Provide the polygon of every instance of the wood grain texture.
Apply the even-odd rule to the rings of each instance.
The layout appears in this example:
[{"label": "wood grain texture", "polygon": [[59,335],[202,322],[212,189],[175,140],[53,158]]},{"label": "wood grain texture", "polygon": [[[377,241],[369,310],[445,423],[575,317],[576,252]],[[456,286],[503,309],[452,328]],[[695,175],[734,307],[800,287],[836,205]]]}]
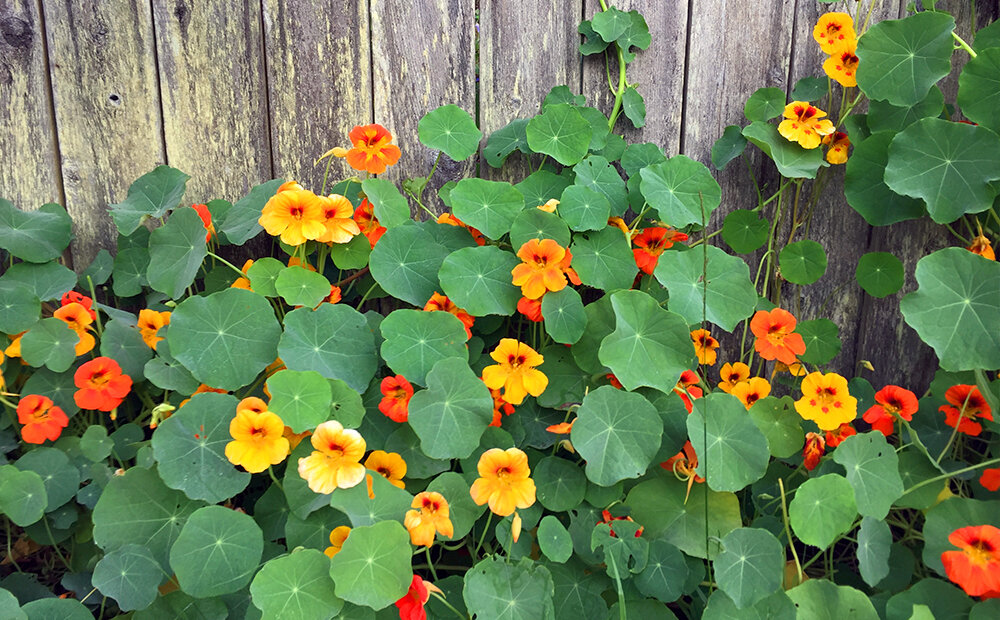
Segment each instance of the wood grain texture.
[{"label": "wood grain texture", "polygon": [[[648,49],[637,53],[636,60],[629,64],[626,78],[628,83],[635,85],[647,104],[646,126],[636,130],[623,114],[616,125],[616,133],[622,133],[628,143],[652,142],[661,147],[669,157],[679,152],[680,144],[686,59],[688,0],[664,0],[654,3],[644,0],[620,0],[613,5],[624,11],[637,10],[642,14],[648,25],[652,41]],[[613,107],[614,98],[607,86],[607,74],[604,53],[584,57],[582,94],[588,96],[588,103],[608,114]],[[601,8],[598,0],[586,0],[584,14],[588,20]],[[612,80],[617,76],[617,65],[613,59],[610,64]]]},{"label": "wood grain texture", "polygon": [[231,2],[227,0],[153,0],[153,8],[163,113],[163,128],[168,163],[190,175],[185,202],[203,202],[217,198],[234,201],[244,196],[252,186],[272,177],[269,141],[260,6],[258,2]]},{"label": "wood grain texture", "polygon": [[[582,75],[578,47],[581,36],[575,31],[582,14],[582,0],[536,0],[529,2],[514,0],[489,0],[481,4],[480,25],[480,127],[486,136],[517,118],[525,118],[537,114],[545,96],[552,87],[565,84],[575,93],[579,93]],[[525,177],[531,170],[520,154],[515,152],[501,171],[494,170],[483,161],[480,169],[482,177],[518,181]]]},{"label": "wood grain texture", "polygon": [[[268,87],[270,108],[271,149],[276,177],[296,180],[319,193],[326,164],[314,165],[315,160],[332,146],[349,146],[348,133],[354,125],[373,123],[370,60],[370,39],[367,2],[360,0],[263,0],[263,16]],[[352,175],[345,161],[334,159],[330,173],[331,181]]]},{"label": "wood grain texture", "polygon": [[[398,163],[383,176],[397,184],[405,178],[428,175],[438,153],[423,146],[418,139],[418,122],[423,115],[441,105],[455,104],[475,116],[476,96],[475,51],[475,0],[371,0],[374,119],[392,132],[403,153]],[[474,175],[475,159],[455,163],[443,154],[441,162],[424,195],[424,203],[438,213],[444,209],[437,197],[437,189],[446,182]]]},{"label": "wood grain texture", "polygon": [[107,205],[124,199],[131,182],[164,161],[154,49],[153,25],[148,3],[135,0],[111,0],[99,3],[46,0],[44,10],[66,206],[74,221],[75,239],[71,247],[76,268],[86,267],[100,248],[114,249],[117,233],[106,209]]},{"label": "wood grain texture", "polygon": [[52,114],[42,17],[37,0],[15,0],[0,6],[0,99],[6,109],[0,116],[0,153],[6,154],[0,158],[0,196],[9,200],[21,209],[32,210],[47,202],[62,202],[61,179],[58,169],[54,119]]}]

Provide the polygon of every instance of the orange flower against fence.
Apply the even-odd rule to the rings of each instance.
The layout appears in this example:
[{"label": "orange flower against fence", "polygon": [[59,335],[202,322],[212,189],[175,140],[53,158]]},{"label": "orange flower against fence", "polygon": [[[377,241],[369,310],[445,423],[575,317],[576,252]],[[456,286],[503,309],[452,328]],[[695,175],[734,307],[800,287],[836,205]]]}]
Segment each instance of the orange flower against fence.
[{"label": "orange flower against fence", "polygon": [[341,551],[343,545],[349,535],[352,528],[348,526],[338,526],[332,530],[329,536],[330,545],[324,550],[324,554],[331,558]]},{"label": "orange flower against fence", "polygon": [[691,336],[699,363],[710,366],[715,364],[717,359],[717,355],[716,351],[719,346],[719,342],[711,336],[708,330],[702,329],[698,329],[691,332]]},{"label": "orange flower against fence", "polygon": [[344,154],[349,165],[356,170],[377,174],[384,173],[387,167],[396,164],[402,153],[397,146],[392,144],[392,134],[385,128],[377,123],[361,126],[355,126],[348,135],[353,147]]},{"label": "orange flower against fence", "polygon": [[652,274],[658,262],[659,256],[676,242],[688,240],[688,235],[666,227],[653,227],[645,229],[632,240],[634,245],[633,254],[638,268],[646,274]]},{"label": "orange flower against fence", "polygon": [[323,233],[315,239],[323,243],[335,243],[340,244],[349,242],[355,236],[361,233],[358,223],[352,219],[354,208],[348,199],[341,195],[332,194],[328,196],[317,196],[318,205],[322,215],[321,222],[325,229]]},{"label": "orange flower against fence", "polygon": [[847,134],[843,132],[837,131],[824,137],[822,143],[828,147],[825,157],[830,164],[843,164],[847,162],[848,158],[848,151],[851,143]]},{"label": "orange flower against fence", "polygon": [[412,385],[401,375],[383,378],[379,388],[383,396],[378,405],[379,411],[394,421],[400,423],[408,421],[408,404],[414,392]]},{"label": "orange flower against fence", "polygon": [[96,343],[94,336],[89,332],[90,326],[93,322],[92,312],[80,303],[72,302],[54,311],[53,316],[65,322],[77,335],[79,339],[75,347],[75,354],[79,356],[91,351]]},{"label": "orange flower against fence", "polygon": [[805,343],[801,335],[794,333],[797,322],[792,314],[780,308],[776,308],[770,311],[758,311],[751,320],[750,327],[753,334],[756,338],[754,345],[755,351],[763,358],[767,360],[776,360],[788,365],[795,364],[797,355],[805,353]]},{"label": "orange flower against fence", "polygon": [[374,248],[377,242],[387,230],[384,226],[381,226],[378,220],[373,213],[373,206],[365,197],[354,212],[353,217],[358,226],[360,231],[368,240],[371,248]]},{"label": "orange flower against fence", "polygon": [[1000,529],[991,525],[977,525],[957,529],[949,535],[948,541],[960,549],[942,552],[941,558],[947,577],[962,588],[968,595],[989,598],[1000,598]]},{"label": "orange flower against fence", "polygon": [[812,471],[819,463],[825,452],[826,443],[822,433],[807,432],[805,438],[805,443],[803,453],[804,466],[808,471]]},{"label": "orange flower against fence", "polygon": [[813,36],[825,54],[833,54],[842,46],[856,39],[856,33],[853,26],[853,21],[850,15],[840,12],[830,12],[821,16],[813,30]]},{"label": "orange flower against fence", "polygon": [[912,420],[912,416],[918,409],[918,402],[916,396],[913,392],[894,385],[889,385],[878,391],[874,397],[876,404],[869,408],[863,415],[863,420],[871,425],[874,430],[878,430],[888,437],[893,433],[897,420],[902,419],[908,421]]},{"label": "orange flower against fence", "polygon": [[[137,325],[144,342],[149,348],[155,350],[158,342],[165,339],[158,335],[159,330],[170,323],[171,312],[161,312],[149,309],[143,309],[139,311]],[[249,288],[249,282],[247,282],[247,288]]]},{"label": "orange flower against fence", "polygon": [[812,149],[819,146],[822,137],[834,132],[834,127],[831,121],[823,118],[826,113],[807,102],[799,101],[794,101],[785,107],[783,115],[785,119],[778,126],[779,133],[789,141],[796,142],[805,149]]},{"label": "orange flower against fence", "polygon": [[757,377],[753,377],[746,381],[740,382],[731,388],[730,394],[738,398],[748,411],[758,400],[768,396],[771,391],[771,384],[765,379]]},{"label": "orange flower against fence", "polygon": [[523,244],[516,254],[523,262],[512,269],[512,283],[516,286],[520,286],[524,297],[531,299],[540,299],[547,291],[559,291],[566,287],[567,279],[561,264],[566,256],[566,249],[562,247],[555,241],[551,239],[538,240],[532,239]]},{"label": "orange flower against fence", "polygon": [[719,389],[726,393],[731,393],[733,388],[739,383],[747,381],[750,376],[750,367],[746,364],[741,362],[737,362],[732,364],[727,363],[722,366],[719,372],[721,381],[718,385]]},{"label": "orange flower against fence", "polygon": [[384,477],[393,485],[401,489],[405,489],[405,484],[402,479],[406,476],[407,466],[403,458],[398,453],[379,450],[373,450],[364,463],[365,468],[376,472]]},{"label": "orange flower against fence", "polygon": [[950,387],[945,394],[945,398],[951,406],[941,406],[938,410],[946,414],[945,423],[959,432],[972,436],[978,436],[982,431],[982,426],[978,420],[980,418],[992,421],[993,417],[991,408],[976,386],[963,384]]},{"label": "orange flower against fence", "polygon": [[268,200],[258,221],[271,236],[279,236],[281,241],[288,245],[297,246],[309,240],[317,240],[326,233],[325,214],[318,197],[312,191],[297,189],[292,189],[285,191],[280,191]]}]

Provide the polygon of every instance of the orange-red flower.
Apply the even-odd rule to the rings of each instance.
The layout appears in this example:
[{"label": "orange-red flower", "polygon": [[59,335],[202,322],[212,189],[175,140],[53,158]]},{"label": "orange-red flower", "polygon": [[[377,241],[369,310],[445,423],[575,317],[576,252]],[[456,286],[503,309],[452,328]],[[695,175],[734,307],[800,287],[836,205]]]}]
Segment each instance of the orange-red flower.
[{"label": "orange-red flower", "polygon": [[778,126],[779,133],[789,141],[796,142],[805,149],[812,149],[819,146],[822,136],[834,133],[834,127],[831,121],[827,119],[821,120],[827,114],[806,102],[794,101],[785,107],[783,115],[785,119]]},{"label": "orange-red flower", "polygon": [[72,302],[55,310],[53,316],[63,321],[78,335],[79,339],[75,347],[75,354],[79,356],[91,351],[96,343],[95,338],[89,332],[90,326],[93,321],[91,312],[83,304]]},{"label": "orange-red flower", "polygon": [[493,418],[489,426],[501,427],[501,414],[509,416],[516,410],[513,405],[504,400],[499,389],[490,389],[490,393],[493,400]]},{"label": "orange-red flower", "polygon": [[968,250],[989,260],[996,260],[994,249],[992,248],[990,240],[982,234],[980,234],[972,240],[971,245],[967,247]]},{"label": "orange-red flower", "polygon": [[342,299],[342,292],[340,287],[331,284],[331,289],[330,294],[322,299],[320,303],[327,303],[334,304],[339,303]]},{"label": "orange-red flower", "polygon": [[324,554],[331,558],[341,551],[343,545],[350,533],[352,527],[346,526],[338,526],[332,530],[329,536],[330,546],[324,550]]},{"label": "orange-red flower", "polygon": [[836,448],[841,443],[849,437],[857,434],[857,432],[851,424],[845,423],[840,425],[837,429],[825,432],[825,441],[827,446],[831,448]]},{"label": "orange-red flower", "polygon": [[374,248],[377,242],[386,231],[386,227],[380,225],[378,220],[373,213],[373,206],[365,197],[354,212],[353,219],[358,225],[361,232],[369,241],[371,248]]},{"label": "orange-red flower", "polygon": [[945,394],[945,398],[952,406],[942,406],[938,409],[946,414],[945,424],[953,428],[957,427],[957,431],[972,436],[978,436],[982,430],[982,426],[976,419],[980,418],[992,421],[993,417],[991,408],[976,386],[970,385],[956,385],[949,388]]},{"label": "orange-red flower", "polygon": [[282,242],[288,245],[297,246],[309,240],[315,240],[326,234],[325,214],[318,197],[312,191],[297,189],[278,192],[268,200],[258,221],[271,236],[279,236]]},{"label": "orange-red flower", "polygon": [[747,381],[750,375],[750,369],[748,365],[741,362],[737,362],[733,364],[727,363],[723,365],[719,372],[721,381],[718,385],[719,389],[726,393],[731,393],[732,389],[739,383]]},{"label": "orange-red flower", "polygon": [[434,292],[429,300],[425,305],[423,311],[442,311],[447,312],[457,317],[462,323],[465,328],[467,338],[471,338],[471,328],[474,324],[475,320],[469,313],[455,305],[449,298],[436,292]]},{"label": "orange-red flower", "polygon": [[520,286],[524,297],[531,299],[540,299],[547,291],[559,291],[566,287],[567,281],[561,264],[566,256],[566,249],[560,246],[555,240],[549,239],[540,240],[532,239],[523,244],[516,254],[523,261],[512,270],[512,283],[516,286]]},{"label": "orange-red flower", "polygon": [[894,385],[888,385],[875,394],[874,398],[877,404],[869,408],[863,416],[863,420],[871,425],[873,429],[881,432],[887,437],[892,434],[896,421],[900,418],[908,421],[912,420],[912,416],[918,409],[918,402],[915,394],[910,391]]},{"label": "orange-red flower", "polygon": [[378,406],[379,411],[394,421],[402,423],[408,421],[408,404],[414,392],[412,385],[401,375],[383,378],[380,386],[380,390],[383,396]]},{"label": "orange-red flower", "polygon": [[612,373],[606,373],[605,378],[609,380],[609,384],[617,389],[624,389],[623,385],[617,377],[617,376]]},{"label": "orange-red flower", "polygon": [[149,309],[142,309],[139,313],[137,325],[143,340],[146,345],[155,351],[158,342],[165,339],[161,336],[157,335],[159,330],[168,325],[170,321],[171,313],[166,311],[160,312]]},{"label": "orange-red flower", "polygon": [[212,216],[206,204],[192,204],[191,206],[197,213],[202,221],[207,232],[206,235],[206,243],[210,241],[213,235],[217,235],[212,222]]},{"label": "orange-red flower", "polygon": [[[227,390],[211,387],[205,384],[199,384],[198,388],[190,395],[193,396],[202,393],[217,393],[228,394]],[[181,401],[177,408],[183,407],[186,403],[190,401],[190,397]],[[255,398],[251,399],[247,398],[242,402],[253,400],[263,402]],[[267,392],[266,385],[263,391]],[[265,407],[261,410],[266,410],[266,405]]]},{"label": "orange-red flower", "polygon": [[444,224],[457,227],[465,228],[470,234],[477,245],[481,246],[485,245],[486,241],[484,235],[477,229],[466,224],[451,213],[446,212],[441,214],[437,219],[436,222],[440,224]]},{"label": "orange-red flower", "polygon": [[832,431],[855,419],[857,415],[857,400],[848,393],[847,379],[835,373],[812,372],[804,378],[801,385],[803,395],[795,404],[796,410],[803,419],[814,421],[821,430]]},{"label": "orange-red flower", "polygon": [[820,17],[813,29],[813,37],[819,43],[823,53],[833,54],[844,45],[854,41],[856,37],[852,18],[847,13],[837,12],[829,12]]},{"label": "orange-red flower", "polygon": [[666,461],[661,463],[660,466],[665,469],[674,473],[675,477],[687,482],[687,491],[685,497],[685,504],[694,482],[702,483],[705,479],[697,474],[696,470],[698,466],[698,457],[689,439],[683,447],[681,451]]},{"label": "orange-red flower", "polygon": [[[606,509],[602,511],[602,519],[596,524],[607,524],[610,528],[610,536],[617,538],[614,528],[610,526],[613,521],[621,520],[631,522],[635,521],[629,516],[613,516],[609,510]],[[633,537],[640,538],[644,530],[644,526],[640,526],[635,533]]]},{"label": "orange-red flower", "polygon": [[123,374],[121,368],[115,360],[101,356],[85,363],[78,368],[74,375],[74,384],[78,389],[74,394],[74,402],[82,409],[110,412],[119,406],[131,389],[132,385],[132,380],[130,376]]},{"label": "orange-red flower", "polygon": [[857,41],[852,39],[846,42],[829,57],[823,64],[823,69],[828,76],[842,85],[846,87],[852,87],[857,86],[856,76],[856,72],[859,62],[859,60],[856,54]]},{"label": "orange-red flower", "polygon": [[96,313],[92,308],[93,300],[89,297],[72,290],[63,294],[61,298],[61,306],[65,306],[74,303],[79,303],[89,312],[91,319],[96,321]]},{"label": "orange-red flower", "polygon": [[237,408],[237,413],[230,423],[230,434],[234,440],[226,444],[225,453],[228,460],[235,465],[242,466],[248,473],[257,473],[265,471],[269,466],[281,463],[290,452],[289,440],[284,436],[285,425],[279,416],[265,409],[261,411],[255,402],[245,407],[246,399]]},{"label": "orange-red flower", "polygon": [[412,510],[408,510],[404,517],[404,525],[410,534],[412,545],[432,547],[436,533],[451,539],[453,535],[453,525],[450,519],[449,504],[440,493],[427,491],[416,494],[411,504]]},{"label": "orange-red flower", "polygon": [[960,528],[949,534],[949,542],[961,550],[943,551],[941,558],[947,577],[962,588],[968,595],[992,598],[1000,596],[1000,529],[991,525],[979,525]]},{"label": "orange-red flower", "polygon": [[37,444],[42,444],[46,439],[54,441],[59,437],[62,431],[68,424],[68,418],[61,408],[55,405],[50,398],[41,395],[29,394],[21,398],[16,409],[19,423],[23,425],[21,430],[23,439],[26,443]]},{"label": "orange-red flower", "polygon": [[831,164],[844,164],[848,159],[848,150],[850,146],[850,141],[848,135],[843,132],[837,131],[824,137],[822,141],[824,145],[828,146],[825,158]]},{"label": "orange-red flower", "polygon": [[730,394],[738,398],[748,411],[758,400],[767,397],[770,393],[771,387],[768,381],[762,378],[757,377],[753,377],[744,382],[740,382],[731,388]]},{"label": "orange-red flower", "polygon": [[805,444],[803,451],[804,466],[808,471],[812,471],[819,463],[825,452],[826,443],[822,434],[811,432],[806,433]]},{"label": "orange-red flower", "polygon": [[356,170],[377,174],[384,173],[387,167],[396,164],[401,155],[400,149],[392,143],[392,134],[382,126],[377,124],[371,124],[363,126],[356,126],[350,131],[349,136],[353,146],[346,154],[346,159],[349,165]]},{"label": "orange-red flower", "polygon": [[521,297],[517,305],[517,311],[527,318],[529,320],[533,322],[541,322],[543,319],[541,308],[541,299],[530,299],[526,297]]},{"label": "orange-red flower", "polygon": [[366,442],[356,430],[346,429],[336,420],[321,423],[316,429],[310,439],[314,450],[310,456],[298,460],[298,474],[306,480],[310,489],[317,493],[328,494],[338,488],[345,489],[356,486],[364,479],[366,470],[360,462],[366,450]]},{"label": "orange-red flower", "polygon": [[348,242],[361,232],[358,223],[352,219],[354,208],[348,199],[342,195],[332,194],[328,196],[317,196],[319,207],[323,216],[321,221],[326,230],[315,239],[323,243],[335,243],[340,244]]},{"label": "orange-red flower", "polygon": [[535,367],[543,363],[544,358],[529,346],[511,338],[503,338],[490,355],[498,364],[483,368],[482,379],[489,389],[504,389],[503,399],[514,405],[520,405],[528,393],[537,397],[544,391],[548,384],[548,377]]},{"label": "orange-red flower", "polygon": [[382,450],[374,450],[367,458],[364,463],[365,468],[376,472],[384,477],[394,486],[401,489],[405,489],[405,484],[402,479],[406,476],[407,466],[403,458],[398,453],[392,452],[386,452]]},{"label": "orange-red flower", "polygon": [[653,227],[645,229],[631,241],[637,246],[632,250],[638,268],[647,274],[652,274],[663,251],[670,248],[676,242],[686,241],[689,235],[664,227]]},{"label": "orange-red flower", "polygon": [[794,333],[796,325],[796,318],[790,313],[778,307],[770,311],[758,311],[751,320],[750,327],[756,339],[754,344],[755,350],[761,357],[767,360],[777,360],[787,365],[795,364],[797,355],[805,353],[806,345],[801,335]]},{"label": "orange-red flower", "polygon": [[536,497],[536,489],[534,481],[530,477],[530,471],[526,454],[515,447],[504,450],[493,448],[483,453],[478,462],[477,469],[480,477],[475,480],[470,490],[470,495],[477,505],[489,504],[490,511],[501,517],[509,516],[518,508],[525,509],[534,504]]},{"label": "orange-red flower", "polygon": [[988,468],[983,470],[979,479],[980,484],[985,488],[991,491],[995,492],[1000,489],[1000,468]]},{"label": "orange-red flower", "polygon": [[680,378],[673,391],[678,394],[683,402],[689,415],[693,409],[692,399],[697,399],[703,397],[703,390],[697,385],[700,381],[698,376],[693,370],[686,370],[681,374]]},{"label": "orange-red flower", "polygon": [[711,336],[708,330],[702,329],[697,329],[691,332],[691,336],[699,363],[706,365],[715,365],[717,358],[717,354],[716,350],[719,346],[719,342]]},{"label": "orange-red flower", "polygon": [[394,603],[399,610],[400,620],[426,620],[427,616],[424,607],[430,596],[430,591],[442,592],[429,582],[425,582],[419,575],[414,574],[409,588],[406,594]]}]

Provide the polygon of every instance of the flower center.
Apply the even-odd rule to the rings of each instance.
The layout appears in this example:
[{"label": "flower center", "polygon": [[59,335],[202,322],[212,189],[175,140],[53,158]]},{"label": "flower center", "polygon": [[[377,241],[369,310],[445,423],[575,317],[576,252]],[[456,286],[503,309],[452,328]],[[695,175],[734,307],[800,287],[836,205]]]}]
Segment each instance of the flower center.
[{"label": "flower center", "polygon": [[989,542],[981,539],[977,539],[970,542],[969,546],[964,550],[966,554],[972,562],[978,566],[985,566],[994,560],[994,550],[993,545]]},{"label": "flower center", "polygon": [[91,386],[96,389],[102,389],[110,380],[107,371],[102,370],[94,373],[88,380]]}]

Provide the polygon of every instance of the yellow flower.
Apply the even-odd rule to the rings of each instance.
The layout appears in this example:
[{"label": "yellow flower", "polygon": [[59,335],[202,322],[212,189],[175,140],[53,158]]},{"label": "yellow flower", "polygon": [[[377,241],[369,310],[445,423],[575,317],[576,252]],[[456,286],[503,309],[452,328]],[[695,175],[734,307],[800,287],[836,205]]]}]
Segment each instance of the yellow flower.
[{"label": "yellow flower", "polygon": [[859,63],[859,59],[856,55],[856,40],[852,39],[846,43],[839,49],[834,52],[823,64],[823,69],[828,76],[842,85],[846,87],[852,87],[857,86],[856,75],[856,71]]},{"label": "yellow flower", "polygon": [[411,508],[416,509],[407,511],[404,518],[404,524],[409,532],[413,544],[419,546],[433,546],[435,534],[438,533],[449,538],[453,537],[453,525],[450,519],[450,512],[448,503],[440,493],[426,491],[417,494],[411,504]]},{"label": "yellow flower", "polygon": [[314,240],[324,235],[326,231],[324,210],[320,207],[320,199],[312,191],[297,189],[290,189],[277,193],[268,200],[258,221],[271,236],[280,236],[281,241],[288,245],[297,246],[308,240]]},{"label": "yellow flower", "polygon": [[544,358],[527,345],[511,338],[503,338],[497,347],[490,355],[498,364],[484,368],[482,378],[487,387],[495,390],[504,387],[503,400],[516,406],[521,404],[527,394],[538,397],[548,385],[548,377],[534,367],[543,363]]},{"label": "yellow flower", "polygon": [[554,198],[549,200],[545,203],[536,207],[538,209],[545,212],[550,213],[554,213],[557,207],[560,203],[560,201]]},{"label": "yellow flower", "polygon": [[332,420],[318,425],[311,437],[311,443],[315,449],[310,456],[298,459],[298,474],[307,481],[310,489],[317,493],[324,494],[331,493],[337,488],[347,489],[357,485],[365,478],[365,468],[360,462],[366,450],[366,442],[356,430],[346,429],[338,421]]},{"label": "yellow flower", "polygon": [[855,41],[856,33],[853,27],[853,21],[849,14],[840,12],[829,12],[821,16],[814,27],[813,34],[814,39],[819,43],[823,53],[833,54],[844,45]]},{"label": "yellow flower", "polygon": [[160,312],[149,309],[142,309],[139,313],[137,324],[144,343],[155,351],[158,342],[165,339],[161,336],[157,335],[158,331],[170,323],[171,312]]},{"label": "yellow flower", "polygon": [[821,430],[832,431],[855,419],[857,415],[857,400],[849,395],[847,382],[845,378],[835,373],[812,372],[803,379],[801,386],[803,397],[794,403],[796,410],[803,419],[814,421]]},{"label": "yellow flower", "polygon": [[758,377],[754,377],[746,381],[738,383],[731,388],[730,394],[738,398],[744,405],[748,411],[756,401],[769,395],[771,390],[771,386],[767,380]]},{"label": "yellow flower", "polygon": [[352,238],[360,233],[360,229],[353,218],[354,207],[347,198],[341,195],[332,194],[325,197],[317,197],[323,216],[322,222],[326,231],[315,240],[325,243],[336,243],[340,244],[349,242]]},{"label": "yellow flower", "polygon": [[325,555],[332,558],[341,551],[343,545],[349,535],[351,528],[348,526],[338,526],[331,531],[329,538],[331,545],[324,550]]},{"label": "yellow flower", "polygon": [[846,163],[848,159],[848,149],[850,146],[850,141],[846,133],[837,131],[823,138],[823,144],[828,145],[828,147],[825,158],[831,164],[837,165]]},{"label": "yellow flower", "polygon": [[403,458],[399,454],[394,452],[388,453],[382,450],[375,450],[369,455],[364,464],[365,468],[375,471],[384,477],[392,484],[400,489],[404,489],[405,485],[402,479],[406,474],[407,470],[407,466]]},{"label": "yellow flower", "polygon": [[257,411],[247,408],[238,408],[236,416],[230,423],[230,433],[234,440],[228,443],[225,448],[225,455],[232,464],[241,466],[250,473],[261,473],[271,465],[282,463],[288,453],[288,440],[283,437],[284,424],[279,416],[268,411]]},{"label": "yellow flower", "polygon": [[785,119],[778,126],[779,133],[789,141],[796,142],[805,149],[812,149],[819,146],[822,136],[834,133],[834,127],[831,121],[826,119],[820,120],[826,113],[807,102],[794,101],[785,107],[783,115]]},{"label": "yellow flower", "polygon": [[711,336],[707,329],[698,329],[691,332],[691,336],[699,363],[706,365],[715,365],[717,358],[717,354],[716,350],[719,346],[718,341]]},{"label": "yellow flower", "polygon": [[296,449],[303,439],[311,435],[311,430],[306,430],[300,433],[295,433],[291,427],[285,426],[283,433],[283,435],[289,442],[289,454]]},{"label": "yellow flower", "polygon": [[490,511],[501,517],[509,516],[518,508],[525,509],[534,504],[536,497],[536,489],[534,481],[530,479],[530,471],[526,454],[515,447],[504,450],[493,448],[483,453],[478,462],[477,468],[480,477],[474,482],[470,490],[470,495],[477,505],[489,504]]},{"label": "yellow flower", "polygon": [[748,365],[741,362],[737,362],[734,364],[727,363],[722,366],[719,372],[722,381],[718,384],[719,389],[726,393],[732,393],[731,391],[736,385],[749,379],[750,371]]}]

